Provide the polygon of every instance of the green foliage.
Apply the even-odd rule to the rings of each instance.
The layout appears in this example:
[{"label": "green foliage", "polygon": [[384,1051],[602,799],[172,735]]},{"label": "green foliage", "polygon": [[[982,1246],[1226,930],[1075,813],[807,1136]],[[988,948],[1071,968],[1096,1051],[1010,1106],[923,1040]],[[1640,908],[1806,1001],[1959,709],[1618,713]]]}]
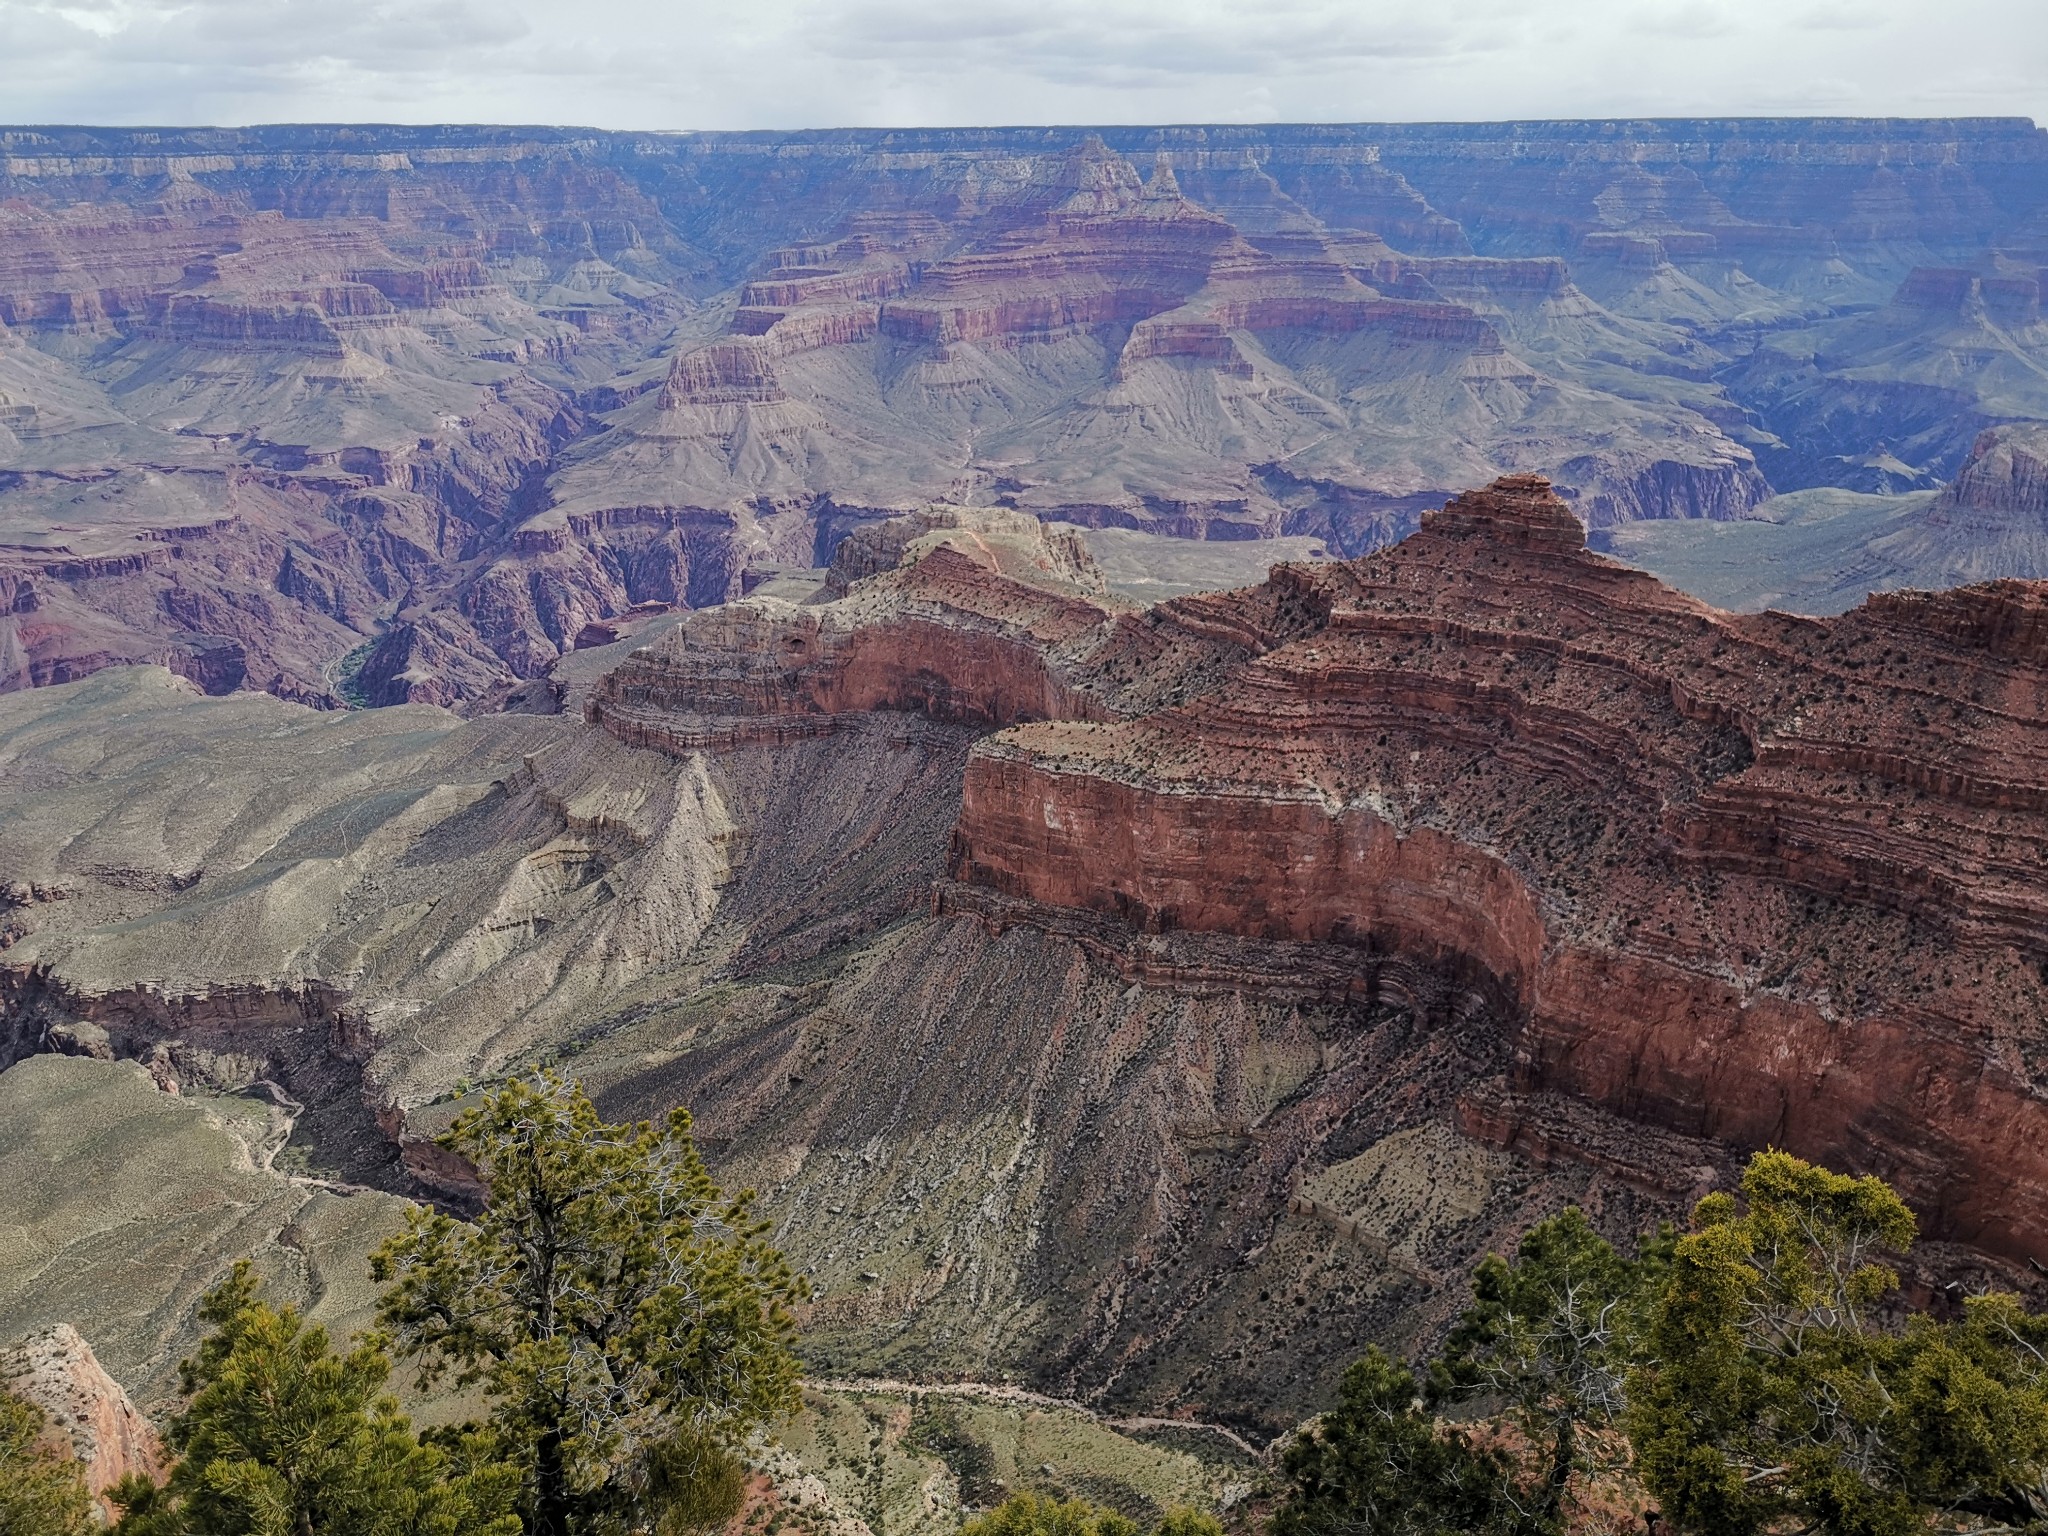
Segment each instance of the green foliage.
[{"label": "green foliage", "polygon": [[485,1183],[489,1202],[474,1225],[420,1209],[372,1261],[385,1289],[379,1317],[428,1383],[444,1376],[482,1388],[493,1404],[488,1433],[523,1470],[528,1528],[538,1536],[569,1536],[663,1524],[662,1500],[676,1500],[678,1468],[715,1468],[705,1448],[731,1449],[756,1428],[794,1409],[798,1399],[790,1307],[805,1289],[751,1212],[752,1191],[725,1196],[702,1164],[681,1109],[662,1124],[606,1125],[581,1089],[549,1074],[507,1085],[457,1119],[440,1144],[468,1160]]},{"label": "green foliage", "polygon": [[[1140,1536],[1138,1523],[1123,1515],[1079,1499],[1062,1501],[1047,1495],[1027,1491],[1013,1495],[999,1506],[964,1523],[960,1536]],[[1221,1536],[1221,1526],[1213,1517],[1179,1507],[1168,1511],[1155,1529],[1154,1536]]]},{"label": "green foliage", "polygon": [[1290,1486],[1271,1524],[1275,1536],[1425,1536],[1441,1532],[1511,1532],[1517,1524],[1505,1458],[1476,1444],[1466,1431],[1439,1424],[1428,1410],[1413,1371],[1374,1348],[1345,1372],[1338,1407],[1301,1434],[1283,1453],[1282,1468]]},{"label": "green foliage", "polygon": [[180,1457],[163,1489],[133,1477],[113,1491],[125,1512],[117,1528],[121,1536],[399,1536],[517,1536],[516,1476],[502,1469],[456,1467],[442,1450],[419,1442],[385,1386],[391,1366],[372,1342],[337,1356],[323,1328],[307,1325],[294,1309],[275,1310],[259,1300],[256,1280],[246,1259],[203,1302],[200,1315],[212,1327],[197,1355],[180,1368],[188,1405],[170,1424],[167,1441]]},{"label": "green foliage", "polygon": [[43,1443],[45,1418],[40,1408],[0,1389],[0,1536],[85,1536],[95,1528],[79,1463],[56,1453]]},{"label": "green foliage", "polygon": [[1479,1397],[1505,1402],[1541,1459],[1536,1486],[1514,1491],[1526,1524],[1539,1530],[1558,1527],[1571,1477],[1582,1468],[1581,1426],[1605,1427],[1615,1422],[1625,1407],[1624,1384],[1644,1289],[1660,1266],[1661,1250],[1647,1244],[1644,1259],[1625,1260],[1597,1233],[1579,1210],[1573,1207],[1525,1234],[1512,1261],[1489,1255],[1474,1272],[1474,1301],[1450,1336],[1444,1354],[1431,1370],[1432,1393],[1436,1398]]},{"label": "green foliage", "polygon": [[373,637],[361,642],[346,653],[334,669],[336,694],[351,708],[366,708],[370,702],[361,677],[362,670],[375,650],[379,640]]},{"label": "green foliage", "polygon": [[1775,1151],[1751,1159],[1738,1197],[1719,1193],[1698,1204],[1690,1233],[1660,1232],[1623,1259],[1575,1209],[1530,1229],[1511,1259],[1488,1257],[1474,1272],[1474,1299],[1429,1370],[1430,1399],[1506,1411],[1536,1455],[1513,1460],[1426,1414],[1409,1371],[1375,1350],[1346,1376],[1342,1403],[1285,1453],[1291,1489],[1274,1522],[1275,1536],[1317,1536],[1324,1531],[1488,1531],[1537,1536],[1563,1530],[1573,1478],[1587,1471],[1587,1430],[1625,1426],[1638,1474],[1672,1529],[1704,1536],[1921,1536],[2048,1531],[2048,1319],[2027,1314],[2012,1295],[1972,1297],[1958,1322],[1907,1313],[1887,1258],[1914,1241],[1915,1218],[1881,1179],[1844,1177]]},{"label": "green foliage", "polygon": [[965,1424],[957,1406],[934,1395],[921,1395],[913,1401],[908,1430],[904,1438],[905,1447],[935,1457],[943,1463],[955,1479],[962,1501],[972,1507],[997,1503],[1004,1490],[994,1454],[988,1444]]},{"label": "green foliage", "polygon": [[1182,1506],[1166,1509],[1154,1531],[1154,1536],[1223,1536],[1222,1524],[1212,1515]]},{"label": "green foliage", "polygon": [[718,1528],[735,1516],[744,1505],[747,1479],[744,1466],[728,1446],[686,1427],[650,1447],[640,1469],[646,1481],[639,1503],[653,1513],[653,1536],[683,1536]]},{"label": "green foliage", "polygon": [[1976,1298],[1958,1325],[1918,1316],[1900,1328],[1881,1310],[1898,1283],[1883,1257],[1912,1243],[1915,1220],[1896,1193],[1875,1177],[1849,1178],[1772,1151],[1754,1157],[1742,1181],[1742,1199],[1712,1195],[1695,1210],[1694,1230],[1677,1243],[1629,1390],[1628,1426],[1641,1477],[1676,1525],[1704,1536],[1745,1536],[1787,1526],[1830,1536],[1912,1536],[1960,1518],[2002,1526],[2038,1522],[2048,1511],[2040,1479],[2048,1458],[2048,1400],[2043,1381],[2044,1324],[2007,1297]]}]

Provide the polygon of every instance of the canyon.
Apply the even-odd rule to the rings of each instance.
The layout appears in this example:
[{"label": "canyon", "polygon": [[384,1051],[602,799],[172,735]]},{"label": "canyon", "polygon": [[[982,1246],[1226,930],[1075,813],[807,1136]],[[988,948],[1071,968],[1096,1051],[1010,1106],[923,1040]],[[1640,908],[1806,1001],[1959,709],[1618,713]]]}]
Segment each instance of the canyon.
[{"label": "canyon", "polygon": [[[216,1117],[243,1170],[181,1175],[194,1270],[239,1244],[295,1287],[363,1305],[344,1276],[405,1195],[463,1203],[475,1185],[431,1140],[482,1086],[545,1064],[573,1071],[614,1116],[688,1104],[720,1177],[758,1187],[777,1236],[814,1280],[802,1347],[819,1377],[1020,1382],[1113,1415],[1176,1415],[1275,1434],[1326,1394],[1361,1337],[1420,1344],[1458,1312],[1470,1263],[1569,1201],[1620,1239],[1682,1212],[1766,1143],[1893,1180],[1926,1225],[1908,1285],[2037,1289],[2048,1224],[2041,1128],[2043,589],[2022,581],[1875,598],[1840,619],[1725,614],[1587,548],[1584,525],[1540,477],[1512,476],[1449,501],[1404,541],[1357,560],[1278,564],[1261,584],[1140,605],[1107,584],[1082,535],[1014,509],[943,505],[852,532],[808,591],[756,593],[566,657],[552,672],[561,710],[462,716],[429,704],[325,713],[254,692],[214,696],[160,668],[120,668],[0,700],[0,858],[13,873],[0,955],[0,1089],[68,1105],[62,1144],[125,1167],[148,1099]],[[82,1212],[63,1191],[53,1126],[20,1147],[22,1274],[74,1277],[0,1298],[6,1332],[76,1318],[122,1335],[131,1302],[100,1294],[106,1254],[163,1240],[146,1198]],[[158,1400],[194,1276],[173,1268],[146,1337],[94,1343],[145,1401]]]},{"label": "canyon", "polygon": [[[1544,472],[1595,532],[1753,520],[1776,493],[1822,487],[1893,496],[1946,485],[1982,431],[2048,418],[2039,286],[2048,258],[2048,134],[2015,119],[641,134],[457,128],[0,129],[0,690],[72,680],[111,663],[163,664],[214,693],[249,687],[321,707],[427,701],[474,712],[535,699],[535,682],[594,625],[723,603],[782,568],[821,568],[848,530],[938,501],[1010,507],[1050,520],[1212,541],[1309,538],[1350,557],[1412,532],[1421,511],[1500,472]],[[1859,547],[1835,562],[1844,581],[1890,579]]]},{"label": "canyon", "polygon": [[[417,1198],[470,1209],[477,1182],[434,1138],[494,1083],[549,1066],[575,1075],[615,1119],[687,1107],[718,1177],[747,1186],[811,1285],[801,1345],[815,1388],[780,1473],[879,1536],[942,1531],[994,1486],[931,1449],[965,1435],[1021,1483],[1156,1506],[1239,1487],[1246,1452],[1324,1402],[1364,1341],[1425,1349],[1465,1306],[1470,1265],[1569,1203],[1620,1242],[1684,1212],[1765,1145],[1892,1181],[1923,1222],[1907,1293],[2048,1289],[2048,393],[2048,133],[1989,119],[631,134],[504,128],[0,129],[0,1336],[115,1464],[146,1464],[205,1285],[236,1255],[339,1334],[369,1318],[365,1255]],[[883,1515],[862,1478],[925,1488]]]}]

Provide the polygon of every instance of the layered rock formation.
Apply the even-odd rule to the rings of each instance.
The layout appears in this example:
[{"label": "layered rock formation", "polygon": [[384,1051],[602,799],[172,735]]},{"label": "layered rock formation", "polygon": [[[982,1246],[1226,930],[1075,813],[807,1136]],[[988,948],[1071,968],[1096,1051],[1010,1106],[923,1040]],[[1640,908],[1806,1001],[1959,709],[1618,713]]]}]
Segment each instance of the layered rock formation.
[{"label": "layered rock formation", "polygon": [[1319,622],[1236,672],[1227,690],[1126,724],[1048,723],[1004,732],[970,760],[953,865],[957,879],[1025,903],[1105,914],[1143,933],[1187,930],[1355,948],[1357,987],[1375,993],[1380,955],[1424,956],[1517,1033],[1516,1084],[1566,1094],[1664,1127],[1880,1171],[1910,1193],[1937,1233],[2017,1255],[2048,1248],[2048,1183],[2037,1082],[2045,933],[2033,870],[2042,856],[2040,592],[2024,583],[1882,598],[1835,622],[1721,615],[1583,551],[1580,526],[1540,480],[1521,478],[1455,500],[1402,546],[1356,565],[1275,572],[1274,586],[1299,591]]},{"label": "layered rock formation", "polygon": [[114,661],[160,661],[212,690],[254,686],[306,701],[496,705],[544,673],[587,627],[646,604],[703,608],[746,590],[750,570],[824,564],[848,528],[938,500],[1010,505],[1048,518],[1209,538],[1312,536],[1349,555],[1395,540],[1453,490],[1510,470],[1544,471],[1590,526],[1749,515],[1775,481],[1886,490],[1946,480],[1980,427],[2041,417],[2037,299],[2048,152],[2031,124],[1986,122],[1625,123],[637,136],[492,129],[7,130],[0,153],[0,688],[48,684]]},{"label": "layered rock formation", "polygon": [[[699,747],[718,734],[760,740],[855,706],[993,723],[1044,717],[989,738],[970,756],[942,908],[1079,938],[1134,974],[1173,985],[1177,963],[1145,937],[1211,934],[1322,953],[1286,980],[1259,963],[1233,973],[1240,984],[1420,1008],[1444,1027],[1483,1016],[1517,1043],[1512,1085],[1738,1146],[1778,1145],[1892,1177],[1928,1212],[1934,1232],[2020,1257],[2048,1248],[2048,1182],[2033,1077],[2045,915],[2032,893],[2043,703],[2034,640],[2042,597],[2024,583],[1886,597],[1834,622],[1722,614],[1585,551],[1583,527],[1541,479],[1525,476],[1454,500],[1396,549],[1351,565],[1278,568],[1265,586],[1122,617],[1082,609],[1048,630],[990,625],[991,608],[1018,598],[993,561],[965,562],[947,607],[904,629],[906,594],[953,571],[952,551],[843,586],[847,594],[767,636],[755,614],[686,626],[606,680],[590,717],[635,742]],[[854,698],[847,656],[868,669]],[[649,715],[679,722],[665,744]]]},{"label": "layered rock formation", "polygon": [[2004,578],[2034,580],[2048,577],[2048,444],[2041,425],[2022,421],[1981,432],[1956,476],[1939,490],[1883,495],[1816,488],[1777,497],[1757,509],[1757,518],[1739,525],[1638,524],[1597,533],[1598,547],[1658,573],[1663,579],[1724,607],[1743,609],[1769,607],[1814,614],[1840,613],[1873,593],[1906,588],[1935,589]]},{"label": "layered rock formation", "polygon": [[1940,514],[1956,517],[1971,513],[2008,515],[2017,526],[2038,526],[2048,521],[2048,425],[2027,424],[1986,432],[1973,445],[1971,457],[1935,505]]},{"label": "layered rock formation", "polygon": [[[208,698],[160,673],[128,672],[0,701],[0,853],[9,867],[0,1010],[17,1074],[76,1067],[259,1119],[315,1179],[464,1194],[462,1174],[429,1144],[477,1083],[565,1061],[616,1115],[689,1104],[721,1177],[751,1185],[817,1287],[804,1346],[821,1374],[1017,1376],[1136,1412],[1171,1403],[1279,1429],[1316,1400],[1363,1339],[1420,1340],[1456,1313],[1471,1260],[1570,1199],[1621,1238],[1681,1209],[1764,1141],[1898,1180],[1936,1235],[1922,1280],[2025,1288],[2044,1243],[2039,1096],[2042,920],[2035,885],[2040,593],[2023,583],[1888,599],[1833,622],[1723,615],[1584,550],[1581,523],[1538,481],[1518,478],[1452,502],[1403,545],[1353,563],[1279,567],[1263,584],[1136,609],[1107,595],[1074,535],[1004,509],[943,508],[849,536],[812,602],[757,598],[682,619],[647,648],[595,645],[558,668],[566,711],[462,720],[424,707],[320,716],[263,698]],[[188,1296],[219,1260],[216,1238],[178,1282]]]},{"label": "layered rock formation", "polygon": [[671,749],[830,734],[875,710],[920,712],[943,721],[987,725],[1087,714],[1097,706],[1078,684],[1077,663],[1095,648],[1110,617],[1130,607],[1112,597],[1075,529],[1050,527],[1020,512],[942,507],[859,530],[841,542],[816,606],[798,606],[770,596],[747,598],[692,618],[603,677],[586,709],[590,720],[631,744]]},{"label": "layered rock formation", "polygon": [[1876,493],[1933,488],[1959,470],[1979,431],[2002,422],[2038,420],[2048,413],[2048,326],[2040,307],[2046,265],[2039,251],[1985,252],[1971,268],[1918,267],[1908,272],[1885,304],[1873,310],[1770,338],[1744,361],[1731,382],[1737,399],[1773,424],[1778,441],[1758,446],[1775,482],[1783,486],[1838,485]]},{"label": "layered rock formation", "polygon": [[[817,1287],[805,1343],[818,1373],[1025,1379],[1138,1412],[1198,1403],[1276,1432],[1316,1399],[1362,1336],[1397,1336],[1445,1315],[1470,1256],[1566,1198],[1594,1205],[1621,1231],[1674,1207],[1661,1178],[1545,1168],[1461,1140],[1451,1126],[1457,1089],[1501,1068],[1499,1037],[1420,1030],[1404,1013],[1288,992],[1146,990],[1092,959],[1100,941],[933,912],[970,749],[994,714],[933,720],[922,688],[810,736],[805,690],[756,692],[720,740],[659,755],[625,746],[570,711],[462,721],[421,707],[322,716],[252,695],[207,698],[160,672],[132,669],[0,700],[0,860],[20,881],[5,899],[0,1032],[26,1059],[0,1073],[0,1098],[27,1145],[1,1148],[0,1232],[23,1233],[22,1282],[0,1316],[10,1330],[44,1320],[57,1292],[131,1380],[158,1383],[199,1291],[236,1250],[289,1267],[301,1243],[326,1295],[348,1297],[336,1224],[375,1200],[341,1185],[463,1191],[429,1144],[478,1082],[561,1061],[617,1116],[688,1102],[722,1178],[754,1186]],[[1001,638],[985,618],[1086,597],[1077,560],[1019,582],[951,554],[957,526],[903,539],[948,576],[945,603],[917,599],[922,618]],[[1192,602],[1171,624],[1117,609],[1103,622],[1170,655],[1166,687],[1226,669],[1255,639],[1220,606]],[[1344,964],[1337,950],[1270,951],[1222,940],[1203,959],[1219,977]],[[147,1311],[98,1280],[107,1253],[133,1254],[152,1282]],[[115,1159],[114,1198],[80,1201],[56,1168]],[[200,1116],[232,1126],[248,1156],[186,1147]],[[891,581],[848,555],[846,604]],[[1299,1186],[1347,1223],[1287,1214]],[[119,1079],[115,1116],[72,1080]],[[661,652],[671,685],[695,663]]]},{"label": "layered rock formation", "polygon": [[82,1467],[87,1488],[98,1500],[102,1515],[110,1521],[116,1512],[101,1495],[122,1478],[133,1475],[159,1479],[168,1464],[165,1452],[154,1426],[138,1412],[119,1383],[109,1376],[84,1338],[70,1324],[59,1324],[31,1333],[0,1354],[0,1383],[44,1412],[47,1430]]},{"label": "layered rock formation", "polygon": [[[1062,520],[1227,539],[1314,532],[1352,551],[1397,535],[1441,485],[1503,466],[1538,462],[1568,477],[1590,520],[1742,515],[1766,490],[1747,452],[1690,400],[1596,380],[1585,365],[1601,354],[1704,388],[1710,356],[1671,330],[1612,317],[1571,284],[1562,264],[1402,257],[1374,232],[1326,229],[1299,210],[1287,229],[1239,228],[1183,191],[1170,152],[1157,153],[1149,182],[1097,137],[1075,147],[1001,214],[1007,224],[961,243],[963,219],[866,220],[841,240],[780,250],[739,294],[729,333],[678,355],[660,390],[608,417],[616,431],[571,454],[553,492],[571,510],[615,504],[622,482],[722,503],[738,492],[884,507],[960,491]],[[1236,193],[1204,172],[1234,212]],[[1558,443],[1575,435],[1583,448],[1560,457]]]}]

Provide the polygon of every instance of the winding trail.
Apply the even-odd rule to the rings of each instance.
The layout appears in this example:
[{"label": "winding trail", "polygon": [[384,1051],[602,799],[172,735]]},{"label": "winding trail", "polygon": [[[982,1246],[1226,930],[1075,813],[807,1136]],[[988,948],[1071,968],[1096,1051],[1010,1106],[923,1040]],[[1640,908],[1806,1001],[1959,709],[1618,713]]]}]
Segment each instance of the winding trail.
[{"label": "winding trail", "polygon": [[921,1383],[892,1379],[863,1377],[842,1379],[806,1378],[807,1385],[831,1392],[940,1396],[1078,1413],[1110,1429],[1126,1433],[1169,1430],[1190,1431],[1217,1436],[1255,1461],[1263,1461],[1271,1447],[1258,1448],[1227,1426],[1195,1420],[1146,1416],[1112,1417],[1078,1400],[1055,1397],[1008,1384],[975,1382]]},{"label": "winding trail", "polygon": [[259,1089],[265,1090],[278,1114],[273,1117],[273,1125],[282,1127],[263,1148],[258,1164],[262,1171],[277,1174],[296,1186],[319,1189],[342,1195],[379,1193],[370,1186],[311,1175],[284,1172],[276,1169],[275,1161],[289,1143],[297,1122],[305,1110],[304,1104],[290,1096],[278,1083],[267,1077],[254,1080],[243,1091],[250,1094]]}]

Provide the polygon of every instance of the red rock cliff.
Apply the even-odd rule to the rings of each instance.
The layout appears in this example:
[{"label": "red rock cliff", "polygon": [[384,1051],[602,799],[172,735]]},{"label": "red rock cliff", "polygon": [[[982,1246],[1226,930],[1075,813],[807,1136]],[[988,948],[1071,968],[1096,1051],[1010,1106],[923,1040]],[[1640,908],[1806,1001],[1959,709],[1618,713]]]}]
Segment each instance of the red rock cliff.
[{"label": "red rock cliff", "polygon": [[[123,1388],[106,1373],[89,1345],[72,1325],[60,1323],[31,1333],[0,1356],[0,1383],[44,1411],[48,1436],[82,1464],[87,1488],[97,1498],[123,1477],[134,1473],[157,1479],[165,1471],[166,1457],[156,1430],[134,1407]],[[114,1510],[101,1498],[101,1513],[111,1520]]]},{"label": "red rock cliff", "polygon": [[1253,611],[1292,591],[1300,627],[1247,652],[1226,683],[1130,720],[1026,724],[985,741],[970,761],[953,862],[957,879],[1030,903],[1118,916],[1132,925],[1353,944],[1367,989],[1379,955],[1437,963],[1517,1034],[1519,1087],[1572,1094],[1639,1121],[1882,1173],[1907,1190],[1936,1233],[2014,1255],[2048,1255],[2048,1104],[2043,1101],[2048,831],[2048,594],[2026,583],[1881,599],[1835,621],[1721,614],[1584,550],[1578,523],[1538,477],[1512,477],[1455,500],[1403,545],[1350,565],[1278,571],[1268,586],[1218,601]]}]

